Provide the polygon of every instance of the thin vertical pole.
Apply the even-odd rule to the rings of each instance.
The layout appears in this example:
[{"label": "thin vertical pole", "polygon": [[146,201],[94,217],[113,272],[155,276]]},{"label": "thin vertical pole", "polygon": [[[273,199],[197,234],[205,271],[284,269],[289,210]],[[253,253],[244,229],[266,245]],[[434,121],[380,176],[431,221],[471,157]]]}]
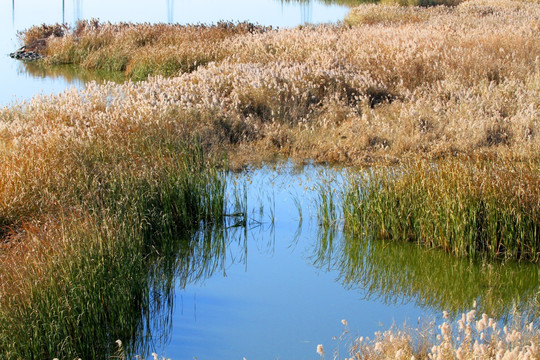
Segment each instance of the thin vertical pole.
[{"label": "thin vertical pole", "polygon": [[65,21],[65,0],[62,0],[62,22],[64,25]]},{"label": "thin vertical pole", "polygon": [[308,1],[304,1],[300,2],[301,20],[302,24],[306,24],[311,23],[312,19],[312,4],[311,0],[306,0]]},{"label": "thin vertical pole", "polygon": [[82,18],[82,0],[73,0],[74,16],[74,24]]},{"label": "thin vertical pole", "polygon": [[174,0],[167,0],[167,19],[168,23],[173,23],[174,21]]},{"label": "thin vertical pole", "polygon": [[15,0],[12,0],[12,25],[14,26],[15,10]]}]

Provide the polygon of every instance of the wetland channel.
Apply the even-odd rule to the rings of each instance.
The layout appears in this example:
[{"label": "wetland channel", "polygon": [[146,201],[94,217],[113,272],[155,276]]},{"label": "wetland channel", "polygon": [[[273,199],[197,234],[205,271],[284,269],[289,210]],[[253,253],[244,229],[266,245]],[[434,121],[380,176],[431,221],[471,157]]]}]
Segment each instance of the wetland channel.
[{"label": "wetland channel", "polygon": [[[171,274],[164,277],[169,282],[156,310],[136,344],[126,344],[134,354],[155,352],[170,359],[278,359],[319,358],[315,351],[318,344],[325,343],[329,351],[339,351],[345,357],[348,342],[354,336],[372,336],[375,331],[384,331],[394,324],[416,324],[419,319],[440,319],[443,309],[456,314],[470,309],[474,301],[479,302],[479,310],[500,317],[508,316],[514,305],[527,302],[538,292],[538,265],[479,264],[408,244],[381,244],[371,240],[351,241],[342,233],[338,216],[335,226],[322,227],[319,220],[321,185],[338,194],[349,174],[347,170],[309,164],[302,166],[283,163],[227,174],[227,194],[229,203],[241,206],[247,216],[242,224],[233,223],[208,235],[203,232],[185,235],[192,240],[172,260]],[[316,2],[281,2],[273,0],[187,1],[162,1],[149,7],[149,1],[133,0],[52,2],[46,1],[17,0],[0,4],[0,44],[4,55],[0,60],[2,72],[0,106],[30,99],[33,95],[57,93],[72,86],[79,88],[92,78],[68,71],[50,72],[11,59],[6,55],[17,48],[16,32],[37,24],[63,21],[72,24],[78,19],[98,18],[103,21],[210,23],[220,20],[247,21],[280,27],[341,20],[347,12],[347,7]],[[348,320],[350,336],[338,341],[343,331],[342,319]],[[198,240],[210,236],[210,242]]]}]

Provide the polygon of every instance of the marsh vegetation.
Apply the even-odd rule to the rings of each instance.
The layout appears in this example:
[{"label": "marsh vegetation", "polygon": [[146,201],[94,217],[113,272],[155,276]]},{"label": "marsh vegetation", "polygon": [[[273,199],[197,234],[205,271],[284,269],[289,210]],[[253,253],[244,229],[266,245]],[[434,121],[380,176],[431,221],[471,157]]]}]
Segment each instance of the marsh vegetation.
[{"label": "marsh vegetation", "polygon": [[[179,75],[170,78],[157,77],[135,85],[138,93],[160,88],[155,98],[138,99],[140,106],[152,105],[164,111],[197,113],[200,118],[220,119],[222,126],[214,131],[227,136],[207,142],[218,146],[231,144],[246,151],[232,151],[235,155],[252,152],[274,155],[348,164],[393,163],[407,157],[435,159],[460,154],[508,155],[514,159],[537,159],[538,150],[538,58],[538,4],[533,2],[468,2],[452,7],[404,7],[392,5],[364,5],[353,9],[345,21],[350,26],[332,25],[308,26],[291,29],[271,30],[243,23],[206,26],[177,26],[137,24],[112,25],[86,21],[59,37],[49,38],[45,51],[49,65],[70,63],[91,69],[123,70],[128,77],[144,79],[149,75]],[[34,27],[23,37],[40,38],[43,30]],[[130,98],[132,84],[116,86]],[[197,130],[214,125],[202,120]]]},{"label": "marsh vegetation", "polygon": [[[221,22],[214,25],[114,24],[84,20],[72,28],[62,25],[40,25],[19,34],[24,44],[43,44],[36,50],[46,57],[34,69],[68,65],[78,71],[101,72],[127,81],[89,84],[86,88],[38,98],[0,110],[0,324],[0,350],[10,358],[94,357],[115,355],[117,338],[123,338],[133,352],[145,346],[137,335],[149,329],[148,313],[165,308],[172,281],[165,269],[211,272],[226,244],[216,235],[228,222],[245,227],[245,211],[237,194],[237,210],[231,210],[224,193],[226,170],[283,158],[364,167],[348,180],[339,201],[321,187],[319,221],[322,227],[317,264],[326,264],[324,253],[337,248],[344,285],[394,289],[393,294],[412,293],[422,304],[455,314],[466,310],[473,298],[485,296],[480,306],[493,317],[508,313],[511,303],[537,307],[540,224],[540,3],[532,1],[472,0],[436,6],[402,6],[394,4],[366,4],[353,8],[343,23],[277,30],[248,23]],[[471,276],[468,286],[453,288],[450,278],[428,278],[424,272],[436,272],[428,264],[445,252],[483,264],[486,275]],[[482,345],[493,346],[486,357],[515,352],[516,347],[498,347],[501,334],[494,326],[488,339],[477,347],[469,334],[451,351],[452,337],[443,323],[440,343],[432,351],[432,355],[475,357]],[[384,358],[386,342],[394,345],[391,357],[423,353],[400,345],[403,333],[384,333],[369,347],[357,343],[356,358]],[[537,356],[538,330],[532,326],[521,344],[522,357]],[[468,268],[447,259],[436,263],[450,277],[467,278]],[[533,272],[524,271],[522,287],[506,289],[507,278],[521,278],[522,267],[505,267],[504,262],[532,262]],[[487,282],[497,290],[487,295],[468,290]],[[407,260],[385,263],[405,251],[411,252],[418,267]],[[336,224],[344,233],[343,241],[333,244]],[[493,321],[485,318],[478,329],[478,337]],[[404,269],[408,269],[406,280],[392,282]],[[414,250],[402,250],[413,243],[423,246]],[[462,330],[474,324],[468,315]],[[387,245],[404,243],[391,248],[396,254],[388,254]]]},{"label": "marsh vegetation", "polygon": [[[159,122],[117,122],[97,108],[107,109],[106,99],[92,98],[93,89],[89,89],[88,96],[77,94],[79,107],[83,104],[98,111],[79,118],[85,123],[62,122],[61,113],[68,114],[75,104],[73,94],[55,98],[43,98],[18,109],[12,108],[2,113],[2,124],[0,222],[2,230],[0,280],[0,317],[2,325],[0,344],[3,356],[25,359],[81,356],[91,358],[113,354],[115,338],[121,338],[128,344],[138,340],[142,330],[149,328],[144,320],[166,300],[171,280],[163,279],[162,274],[174,274],[160,269],[162,259],[167,254],[175,254],[186,244],[192,248],[208,242],[209,236],[195,237],[191,233],[223,226],[226,212],[224,172],[218,167],[221,160],[206,155],[196,140],[181,137],[177,130]],[[190,264],[189,251],[182,259],[182,264]],[[54,102],[66,110],[54,110]]]}]

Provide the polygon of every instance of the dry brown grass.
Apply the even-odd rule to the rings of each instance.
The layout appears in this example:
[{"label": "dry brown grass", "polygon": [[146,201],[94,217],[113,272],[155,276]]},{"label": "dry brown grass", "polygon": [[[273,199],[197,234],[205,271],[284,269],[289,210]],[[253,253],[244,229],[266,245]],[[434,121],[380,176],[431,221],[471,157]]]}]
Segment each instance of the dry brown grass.
[{"label": "dry brown grass", "polygon": [[[84,66],[127,71],[144,77],[150,73],[170,74],[180,65],[187,72],[175,77],[157,77],[138,83],[91,85],[85,90],[51,97],[41,97],[21,107],[14,107],[0,111],[1,163],[0,187],[2,191],[0,224],[3,228],[32,219],[66,199],[20,190],[65,183],[78,168],[64,159],[82,139],[104,138],[111,142],[125,139],[134,132],[144,133],[148,127],[168,129],[179,140],[199,138],[206,149],[216,152],[227,151],[233,165],[281,156],[349,164],[391,163],[417,156],[433,159],[461,154],[477,157],[490,156],[537,161],[540,147],[540,3],[503,0],[471,0],[454,7],[410,8],[364,5],[353,10],[348,21],[351,26],[321,26],[273,31],[245,24],[219,24],[215,26],[187,26],[80,23],[73,32],[48,39],[49,62],[76,62]],[[51,29],[43,27],[27,31],[28,38],[40,38]]]},{"label": "dry brown grass", "polygon": [[[416,327],[406,326],[400,329],[395,326],[388,330],[376,332],[373,338],[365,337],[353,338],[349,351],[348,360],[381,360],[385,359],[404,360],[422,359],[439,360],[486,360],[490,359],[513,360],[533,360],[539,358],[540,335],[533,322],[526,322],[517,313],[514,319],[514,324],[501,327],[499,322],[485,314],[479,315],[474,308],[457,319],[450,319],[448,313],[444,312],[440,322],[434,320],[427,324],[423,325],[419,323]],[[345,329],[341,339],[350,337],[348,323],[344,319]],[[323,344],[317,346],[317,351],[324,359],[325,353]]]},{"label": "dry brown grass", "polygon": [[[221,60],[226,55],[225,49],[219,45],[228,37],[264,32],[267,28],[247,23],[220,22],[215,25],[178,25],[158,24],[154,25],[125,23],[117,24],[103,24],[94,19],[90,21],[79,21],[73,30],[65,32],[64,36],[48,38],[46,53],[48,64],[58,64],[75,63],[87,69],[124,72],[132,79],[145,79],[150,75],[172,76],[184,72],[190,72],[211,61]],[[28,34],[39,33],[42,27],[28,29]]]},{"label": "dry brown grass", "polygon": [[539,149],[540,75],[539,2],[470,0],[453,7],[404,7],[392,5],[363,5],[352,10],[346,22],[350,26],[319,26],[273,31],[247,25],[186,26],[83,23],[69,36],[50,38],[48,51],[50,63],[74,62],[86,67],[125,71],[134,78],[144,78],[149,74],[175,75],[179,71],[185,74],[173,79],[154,79],[139,88],[155,88],[155,99],[138,99],[140,107],[151,104],[165,112],[186,111],[203,119],[195,127],[208,144],[241,147],[243,152],[251,154],[258,149],[272,157],[278,154],[342,163],[367,164],[419,155],[431,158],[459,154],[491,154],[510,153],[518,157],[536,157]]}]

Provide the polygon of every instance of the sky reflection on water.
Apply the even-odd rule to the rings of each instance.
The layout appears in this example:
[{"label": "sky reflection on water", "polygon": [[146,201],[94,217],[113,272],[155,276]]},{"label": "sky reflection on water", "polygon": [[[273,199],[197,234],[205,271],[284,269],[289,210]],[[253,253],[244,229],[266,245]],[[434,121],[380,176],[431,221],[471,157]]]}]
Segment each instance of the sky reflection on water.
[{"label": "sky reflection on water", "polygon": [[[277,359],[320,358],[315,351],[317,344],[324,343],[329,353],[337,349],[345,356],[349,342],[332,340],[334,336],[339,338],[344,328],[340,320],[347,319],[350,328],[349,341],[356,336],[373,336],[374,332],[405,323],[415,326],[420,316],[425,322],[441,317],[443,309],[455,314],[470,310],[475,299],[479,302],[479,311],[487,310],[491,314],[502,315],[511,310],[513,302],[531,300],[538,286],[538,269],[534,266],[493,265],[489,268],[439,252],[418,248],[413,245],[371,244],[359,238],[350,247],[351,239],[345,240],[338,226],[333,239],[325,238],[329,232],[321,231],[317,218],[320,185],[325,184],[339,193],[347,176],[345,170],[308,166],[302,171],[289,164],[275,168],[264,168],[235,176],[239,184],[247,184],[249,222],[247,232],[242,228],[231,229],[225,236],[226,250],[219,268],[210,276],[177,286],[170,342],[159,348],[159,353],[173,359],[243,359]],[[354,261],[356,253],[365,255]]]},{"label": "sky reflection on water", "polygon": [[[172,321],[173,325],[170,344],[161,349],[160,354],[173,359],[243,359],[276,359],[321,358],[315,352],[317,344],[324,342],[330,351],[339,344],[331,338],[340,336],[343,330],[342,319],[348,319],[352,334],[372,334],[376,330],[382,330],[392,325],[414,320],[423,315],[433,316],[433,312],[416,307],[413,303],[383,304],[378,300],[366,300],[362,290],[345,288],[338,280],[339,273],[335,270],[314,266],[314,247],[319,229],[316,219],[316,185],[324,177],[340,178],[325,168],[308,167],[305,172],[297,172],[290,164],[278,171],[263,169],[242,175],[239,179],[248,183],[248,203],[252,229],[245,234],[241,228],[228,234],[230,246],[227,251],[227,259],[221,271],[216,271],[211,277],[177,290]],[[294,200],[301,202],[302,219]],[[275,217],[273,225],[271,218],[273,204],[275,204]],[[259,211],[262,205],[264,209],[261,219]],[[297,231],[300,223],[302,232]]]}]

